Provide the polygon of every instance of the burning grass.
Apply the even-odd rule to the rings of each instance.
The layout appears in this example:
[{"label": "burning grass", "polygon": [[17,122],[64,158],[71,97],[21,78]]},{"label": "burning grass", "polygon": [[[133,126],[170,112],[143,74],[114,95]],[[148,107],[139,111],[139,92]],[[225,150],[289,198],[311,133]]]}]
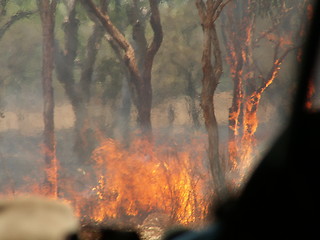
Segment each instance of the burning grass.
[{"label": "burning grass", "polygon": [[[115,139],[109,138],[102,139],[99,145],[93,152],[87,167],[78,166],[71,169],[59,159],[57,174],[58,196],[71,204],[84,225],[88,224],[138,228],[144,233],[152,231],[158,232],[174,225],[180,225],[198,227],[205,224],[213,193],[212,191],[211,178],[208,165],[206,147],[207,135],[198,133],[191,135],[185,135],[174,138],[158,137],[151,143],[138,137],[132,139],[130,145],[124,145]],[[17,196],[21,193],[28,193],[44,195],[46,191],[42,185],[45,174],[44,164],[40,164],[32,174],[39,173],[39,175],[30,175],[22,176],[23,182],[18,185],[11,184],[5,193],[7,195]],[[37,159],[35,163],[41,163]],[[158,234],[149,233],[153,236]],[[228,173],[228,177],[233,176]]]},{"label": "burning grass", "polygon": [[187,145],[183,146],[167,143],[156,146],[148,141],[137,139],[133,141],[127,149],[113,139],[105,139],[100,146],[94,152],[92,157],[95,163],[94,168],[98,177],[98,184],[91,190],[96,193],[96,206],[93,210],[92,215],[94,220],[101,221],[105,219],[130,218],[140,221],[150,214],[156,212],[167,215],[172,221],[184,224],[190,224],[203,220],[206,215],[211,194],[210,189],[210,175],[205,163],[205,153],[203,148],[193,141]]}]

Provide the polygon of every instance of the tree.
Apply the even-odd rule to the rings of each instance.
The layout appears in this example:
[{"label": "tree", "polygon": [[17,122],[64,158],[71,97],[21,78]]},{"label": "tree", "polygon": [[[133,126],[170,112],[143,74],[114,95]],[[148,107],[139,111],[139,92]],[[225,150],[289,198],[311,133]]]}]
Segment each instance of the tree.
[{"label": "tree", "polygon": [[[199,14],[203,31],[204,38],[203,43],[202,68],[203,72],[202,82],[201,105],[203,112],[205,124],[208,134],[208,155],[215,191],[217,198],[223,198],[225,194],[225,180],[219,153],[219,139],[218,126],[214,109],[214,101],[213,97],[221,76],[223,69],[220,45],[217,33],[215,22],[224,7],[229,1],[217,0],[216,1],[210,0],[205,2],[202,0],[197,0],[196,4]],[[212,64],[212,54],[214,57],[214,64]]]},{"label": "tree", "polygon": [[[136,44],[136,49],[115,25],[111,20],[109,14],[99,9],[93,1],[91,0],[81,2],[87,8],[89,13],[93,13],[101,23],[120,49],[124,52],[123,58],[130,73],[130,85],[132,90],[132,98],[138,113],[137,122],[143,136],[150,140],[152,135],[151,113],[152,103],[152,95],[151,74],[154,58],[159,49],[162,42],[163,36],[158,6],[160,1],[156,0],[149,0],[150,12],[148,10],[145,14],[143,8],[139,8],[138,1],[133,0],[133,5],[131,18],[132,28],[132,37]],[[153,33],[153,37],[150,45],[147,41],[143,19],[144,17],[150,15],[150,23]]]},{"label": "tree", "polygon": [[71,103],[75,117],[75,140],[74,149],[77,154],[78,160],[82,163],[86,162],[90,157],[91,153],[94,148],[94,140],[92,135],[91,137],[90,122],[88,108],[91,96],[91,87],[94,68],[96,61],[99,46],[103,37],[104,31],[99,24],[95,24],[92,32],[88,39],[84,56],[81,60],[81,69],[78,79],[75,75],[76,69],[75,59],[79,56],[79,36],[78,32],[79,28],[79,21],[77,18],[76,1],[72,1],[66,5],[67,13],[66,21],[63,23],[64,41],[64,46],[60,48],[57,42],[55,49],[55,60],[57,76],[58,80],[64,87],[67,96]]},{"label": "tree", "polygon": [[54,64],[54,54],[53,56],[54,40],[55,14],[57,2],[56,0],[38,0],[37,2],[41,19],[42,26],[43,44],[42,78],[43,95],[44,103],[43,115],[44,123],[44,143],[45,167],[46,165],[45,174],[45,180],[44,184],[45,190],[45,194],[53,197],[57,197],[58,192],[57,179],[57,164],[55,143],[54,124],[54,96],[52,84],[52,75]]},{"label": "tree", "polygon": [[[266,1],[262,0],[256,1],[246,1],[248,2],[236,1],[230,3],[223,16],[223,34],[226,45],[227,55],[227,61],[230,67],[231,74],[234,85],[232,105],[229,110],[229,152],[230,168],[236,170],[241,165],[247,167],[250,165],[256,144],[255,134],[258,126],[258,120],[257,115],[262,95],[274,81],[278,76],[283,62],[290,52],[298,48],[298,43],[294,37],[292,29],[292,20],[296,12],[293,11],[293,2],[286,3],[286,1]],[[271,44],[267,46],[273,54],[269,69],[261,69],[261,63],[266,66],[266,59],[257,59],[255,52],[261,44]],[[260,30],[256,20],[259,18],[269,18],[270,26],[268,29]],[[291,39],[295,39],[292,43]]]},{"label": "tree", "polygon": [[167,102],[169,98],[172,102],[174,108],[177,104],[175,100],[181,97],[185,98],[187,108],[194,130],[200,130],[202,123],[202,118],[201,109],[199,103],[200,99],[201,83],[199,79],[202,75],[200,58],[202,53],[202,47],[200,43],[202,31],[197,17],[193,17],[198,15],[197,10],[194,5],[194,0],[186,1],[169,1],[162,5],[162,9],[161,13],[162,19],[162,25],[165,30],[165,37],[157,56],[162,60],[155,63],[153,71],[155,73],[153,77],[153,86],[154,90],[153,105],[155,109],[158,104]]}]

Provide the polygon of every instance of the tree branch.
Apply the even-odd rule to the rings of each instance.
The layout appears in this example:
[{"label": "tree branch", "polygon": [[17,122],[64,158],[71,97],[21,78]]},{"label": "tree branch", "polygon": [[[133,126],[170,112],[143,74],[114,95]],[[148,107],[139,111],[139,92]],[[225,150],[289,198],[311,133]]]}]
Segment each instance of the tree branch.
[{"label": "tree branch", "polygon": [[132,26],[132,37],[136,44],[135,46],[136,54],[137,52],[138,64],[139,70],[141,70],[147,49],[148,43],[145,34],[145,21],[141,15],[141,12],[139,8],[137,0],[133,0],[133,6],[129,9],[127,13],[130,23]]},{"label": "tree branch", "polygon": [[163,32],[161,23],[159,10],[158,6],[159,4],[157,0],[149,0],[150,8],[151,9],[150,24],[154,33],[152,42],[148,48],[146,53],[145,64],[144,74],[147,73],[151,74],[152,63],[153,65],[153,60],[161,45],[163,38]]},{"label": "tree branch", "polygon": [[204,2],[202,1],[204,0],[196,0],[196,6],[198,10],[199,15],[201,20],[201,24],[203,24],[206,18],[206,7]]},{"label": "tree branch", "polygon": [[215,22],[220,15],[225,6],[232,0],[227,0],[226,2],[222,3],[221,2],[218,8],[215,12],[214,21]]},{"label": "tree branch", "polygon": [[141,79],[140,73],[139,73],[135,57],[135,53],[133,48],[132,46],[123,35],[116,26],[112,23],[108,14],[104,14],[101,10],[96,7],[92,0],[81,0],[81,3],[86,7],[87,11],[92,13],[96,16],[107,31],[116,42],[125,52],[124,58],[125,58],[126,65],[128,66],[129,70],[132,75],[135,82],[140,81]]},{"label": "tree branch", "polygon": [[215,76],[216,86],[222,74],[223,69],[223,65],[222,61],[220,45],[216,29],[215,24],[213,24],[210,34],[211,34],[211,38],[213,49],[213,53],[215,61],[214,64],[213,68],[213,72]]},{"label": "tree branch", "polygon": [[274,62],[272,67],[268,74],[268,75],[263,83],[257,91],[258,92],[256,93],[261,95],[273,81],[277,76],[280,70],[280,67],[282,63],[286,57],[290,52],[299,48],[299,46],[295,46],[287,49],[281,54],[281,56],[277,58]]},{"label": "tree branch", "polygon": [[15,23],[21,19],[30,17],[32,15],[38,11],[20,11],[18,12],[10,18],[10,20],[3,25],[0,29],[0,39],[4,36],[5,32]]}]

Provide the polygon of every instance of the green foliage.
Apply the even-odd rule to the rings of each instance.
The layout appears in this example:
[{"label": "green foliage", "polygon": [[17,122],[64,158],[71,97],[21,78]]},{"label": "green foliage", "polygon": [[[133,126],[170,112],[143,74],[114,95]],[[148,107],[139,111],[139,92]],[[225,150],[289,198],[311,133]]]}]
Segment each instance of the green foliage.
[{"label": "green foliage", "polygon": [[104,94],[106,99],[112,99],[116,98],[120,90],[122,85],[122,81],[120,80],[124,78],[123,70],[121,67],[122,65],[117,61],[113,58],[105,58],[100,60],[96,69],[95,83],[98,88],[100,88],[104,89]]},{"label": "green foliage", "polygon": [[6,13],[11,14],[12,14],[19,11],[33,10],[37,10],[36,1],[32,0],[9,0],[6,7],[8,12]]},{"label": "green foliage", "polygon": [[128,27],[129,23],[127,14],[128,8],[129,8],[131,4],[127,1],[119,0],[113,0],[115,1],[111,1],[108,12],[110,16],[111,19],[118,28],[120,31],[124,32],[127,27]]},{"label": "green foliage", "polygon": [[[202,30],[199,22],[199,18],[194,0],[162,0],[160,6],[160,12],[164,35],[163,43],[154,61],[152,78],[154,97],[154,107],[167,99],[186,95],[188,79],[192,81],[198,94],[201,89],[201,76]],[[39,24],[39,17],[34,17],[20,22],[9,30],[8,34],[0,43],[0,52],[2,56],[0,62],[0,79],[6,88],[17,92],[27,90],[41,92],[39,81],[41,61],[41,28]],[[104,91],[108,99],[118,98],[126,68],[119,61],[107,41],[103,40],[99,50],[94,76],[92,95],[100,91]],[[82,5],[77,3],[76,8],[80,26],[78,39],[79,47],[76,62],[75,78],[78,79],[81,71],[81,64],[85,56],[86,46],[88,38],[92,32],[93,24]],[[131,28],[127,14],[133,1],[125,0],[111,0],[108,11],[113,22],[131,41]],[[281,10],[283,2],[289,9],[298,1],[288,0],[284,1],[278,0],[252,0],[251,10],[262,16],[269,16]],[[0,4],[6,4],[7,15],[0,19],[2,25],[11,14],[24,9],[36,9],[36,1],[26,0],[13,0],[11,1],[1,1]],[[61,27],[68,11],[62,0],[58,6],[56,14],[56,37],[62,47],[64,34]],[[218,85],[219,91],[229,91],[233,89],[228,66],[224,66],[224,74]],[[140,8],[148,8],[148,0],[142,0],[138,3]],[[152,28],[146,27],[146,33],[149,41],[152,36]],[[221,40],[221,48],[225,56],[224,44]],[[244,6],[246,1],[239,0]],[[94,1],[99,5],[100,1]],[[218,31],[221,26],[217,25]]]}]

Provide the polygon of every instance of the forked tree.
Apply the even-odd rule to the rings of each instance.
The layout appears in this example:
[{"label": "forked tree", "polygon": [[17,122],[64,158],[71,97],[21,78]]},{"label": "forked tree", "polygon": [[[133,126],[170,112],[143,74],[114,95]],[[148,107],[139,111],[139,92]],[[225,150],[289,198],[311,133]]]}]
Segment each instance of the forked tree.
[{"label": "forked tree", "polygon": [[[152,94],[151,73],[155,56],[161,45],[163,37],[162,27],[160,21],[159,4],[159,0],[149,0],[149,9],[139,7],[139,1],[135,0],[132,1],[132,12],[131,17],[132,33],[132,37],[135,42],[135,48],[114,23],[111,19],[108,12],[101,9],[91,0],[81,0],[82,4],[87,8],[89,14],[94,14],[98,20],[102,25],[115,43],[130,73],[130,84],[132,91],[132,100],[137,110],[137,122],[143,136],[147,139],[151,140],[152,136],[151,111],[152,105]],[[147,41],[145,19],[148,16],[150,20],[150,24],[153,34],[152,39],[150,43]]]}]

